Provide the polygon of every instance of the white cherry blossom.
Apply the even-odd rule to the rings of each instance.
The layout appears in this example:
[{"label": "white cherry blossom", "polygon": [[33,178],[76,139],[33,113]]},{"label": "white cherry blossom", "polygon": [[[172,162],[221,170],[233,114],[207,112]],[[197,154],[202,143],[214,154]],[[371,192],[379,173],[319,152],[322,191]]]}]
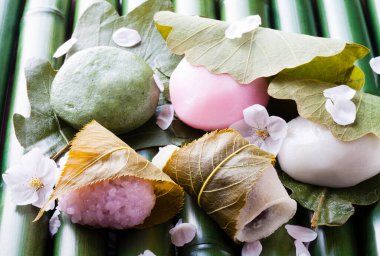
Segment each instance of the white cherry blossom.
[{"label": "white cherry blossom", "polygon": [[241,133],[249,142],[256,145],[262,149],[271,153],[277,155],[280,150],[283,140],[286,136],[287,132],[287,124],[282,118],[275,116],[269,116],[269,115],[265,107],[256,104],[243,110],[244,119],[236,122],[229,126],[234,129]]}]

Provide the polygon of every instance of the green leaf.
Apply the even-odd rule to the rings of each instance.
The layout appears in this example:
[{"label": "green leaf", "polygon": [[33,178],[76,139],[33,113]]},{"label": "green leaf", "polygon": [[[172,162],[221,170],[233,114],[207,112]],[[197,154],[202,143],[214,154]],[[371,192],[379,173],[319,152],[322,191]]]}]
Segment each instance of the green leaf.
[{"label": "green leaf", "polygon": [[321,124],[327,127],[335,137],[343,141],[350,141],[355,140],[367,134],[372,133],[380,138],[380,118],[380,97],[358,91],[354,97],[353,101],[357,108],[357,113],[355,122],[352,125],[342,126],[335,123],[330,114],[326,111],[325,106],[326,99],[323,94],[323,90],[337,85],[312,79],[296,79],[290,76],[280,75],[275,78],[269,85],[268,92],[272,97],[279,99],[288,99],[295,100],[297,105],[299,115],[313,122]]},{"label": "green leaf", "polygon": [[281,171],[279,176],[283,184],[292,191],[291,197],[304,207],[313,211],[314,211],[314,214],[312,222],[317,225],[326,225],[331,226],[342,225],[353,215],[355,210],[353,204],[358,205],[369,205],[374,203],[379,200],[380,190],[380,174],[355,186],[347,188],[329,188],[311,185],[299,182],[293,179],[283,172]]},{"label": "green leaf", "polygon": [[52,108],[49,101],[51,84],[56,74],[48,61],[40,59],[31,59],[25,67],[25,72],[27,84],[28,97],[31,105],[31,113],[30,117],[25,117],[19,114],[14,114],[13,120],[16,136],[21,145],[28,151],[34,147],[38,147],[45,153],[52,156],[65,146],[73,136],[75,131],[71,127],[59,120]]},{"label": "green leaf", "polygon": [[[166,44],[155,27],[153,21],[153,17],[156,12],[163,10],[172,10],[172,5],[170,0],[149,0],[144,3],[125,16],[120,17],[113,7],[107,2],[100,2],[93,5],[86,10],[80,18],[72,36],[78,40],[74,47],[69,51],[68,56],[69,57],[76,52],[90,47],[99,46],[114,46],[135,53],[141,57],[154,69],[159,69],[159,71],[169,77],[172,71],[177,65],[181,58],[170,53],[166,46]],[[137,30],[141,36],[142,40],[137,46],[128,48],[120,47],[113,42],[112,37],[113,32],[122,27],[125,27]]]},{"label": "green leaf", "polygon": [[[225,37],[225,33],[228,23],[215,20],[190,16],[185,16],[165,11],[156,14],[154,18],[157,27],[172,52],[179,55],[185,54],[187,60],[194,65],[206,66],[212,73],[228,73],[241,83],[246,84],[257,78],[274,76],[285,69],[292,68],[309,63],[303,67],[300,74],[309,76],[308,71],[318,76],[325,75],[323,71],[327,69],[326,62],[331,66],[342,66],[343,74],[335,75],[338,77],[350,75],[351,71],[345,69],[353,69],[353,63],[357,58],[361,58],[368,53],[368,49],[363,46],[355,44],[347,44],[342,41],[291,33],[260,27],[253,31],[245,34],[240,38],[231,40]],[[362,82],[363,73],[355,71],[352,80]]]}]

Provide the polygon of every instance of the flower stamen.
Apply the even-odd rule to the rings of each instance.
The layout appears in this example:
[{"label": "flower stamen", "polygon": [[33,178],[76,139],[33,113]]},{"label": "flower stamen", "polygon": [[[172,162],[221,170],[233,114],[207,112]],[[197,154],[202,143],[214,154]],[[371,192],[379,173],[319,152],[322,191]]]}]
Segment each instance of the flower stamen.
[{"label": "flower stamen", "polygon": [[263,140],[267,139],[270,136],[267,130],[265,129],[255,129],[255,131],[256,135],[262,139]]},{"label": "flower stamen", "polygon": [[44,185],[41,180],[40,178],[36,177],[31,177],[33,178],[29,181],[29,185],[37,191],[38,190],[44,187]]}]

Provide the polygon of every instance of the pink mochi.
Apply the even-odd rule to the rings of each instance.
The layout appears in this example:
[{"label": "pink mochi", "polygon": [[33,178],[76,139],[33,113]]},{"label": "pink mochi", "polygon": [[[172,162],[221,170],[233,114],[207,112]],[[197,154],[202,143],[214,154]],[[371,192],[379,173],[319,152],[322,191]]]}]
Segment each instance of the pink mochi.
[{"label": "pink mochi", "polygon": [[171,100],[175,111],[180,120],[192,127],[208,131],[227,128],[233,123],[243,119],[243,110],[251,105],[258,104],[266,106],[270,97],[267,92],[268,84],[265,78],[259,78],[248,84],[243,85],[234,80],[229,74],[213,74],[204,67],[200,66],[193,66],[183,58],[171,75],[169,87]]}]

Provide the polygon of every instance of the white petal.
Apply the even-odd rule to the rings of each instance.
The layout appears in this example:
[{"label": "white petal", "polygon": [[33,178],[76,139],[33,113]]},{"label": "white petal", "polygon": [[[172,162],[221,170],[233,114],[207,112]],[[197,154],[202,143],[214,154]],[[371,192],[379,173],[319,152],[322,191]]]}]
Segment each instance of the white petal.
[{"label": "white petal", "polygon": [[58,58],[64,55],[77,43],[78,39],[74,38],[72,38],[70,39],[64,43],[57,49],[53,55],[53,58]]},{"label": "white petal", "polygon": [[310,242],[315,240],[317,236],[317,233],[311,229],[304,227],[296,225],[294,225],[287,224],[285,227],[287,231],[290,236],[297,240],[299,240],[302,242]]},{"label": "white petal", "polygon": [[30,174],[32,176],[36,176],[39,174],[39,170],[37,168],[40,162],[44,157],[41,150],[37,148],[35,148],[33,149],[27,153],[21,158],[21,162],[25,170],[27,170]]},{"label": "white petal", "polygon": [[190,223],[182,223],[177,225],[169,231],[169,232],[171,236],[171,241],[175,246],[179,247],[184,245],[187,243],[191,242],[194,238],[196,234],[196,226]]},{"label": "white petal", "polygon": [[230,125],[229,128],[233,129],[237,131],[244,137],[249,137],[253,135],[255,133],[253,128],[246,123],[245,120],[240,120]]},{"label": "white petal", "polygon": [[141,37],[138,31],[131,29],[130,29],[123,27],[114,32],[112,36],[113,41],[118,45],[124,47],[131,47],[136,45],[141,42]]},{"label": "white petal", "polygon": [[225,32],[225,36],[230,39],[239,38],[245,33],[252,31],[261,25],[261,17],[258,15],[252,15],[254,16],[249,16],[242,19],[234,22],[229,25]]},{"label": "white petal", "polygon": [[325,107],[326,109],[330,114],[335,122],[340,125],[347,125],[351,124],[355,121],[356,115],[356,107],[354,103],[352,101],[343,99],[338,99],[333,102],[329,99],[326,100]]},{"label": "white petal", "polygon": [[282,139],[286,137],[287,133],[287,125],[286,121],[281,118],[277,116],[270,116],[269,119],[269,121],[266,128],[271,138],[274,140]]},{"label": "white petal", "polygon": [[58,160],[57,167],[59,170],[59,172],[62,171],[62,170],[64,167],[68,159],[68,152],[67,152]]},{"label": "white petal", "polygon": [[172,104],[166,104],[159,107],[161,108],[158,117],[157,115],[157,119],[156,123],[162,130],[166,130],[171,124],[173,120],[174,116],[174,108]]},{"label": "white petal", "polygon": [[259,240],[254,242],[246,243],[245,242],[242,249],[241,256],[259,256],[262,251],[262,246]]},{"label": "white petal", "polygon": [[155,72],[153,76],[153,77],[155,81],[156,86],[157,86],[161,93],[162,92],[164,91],[164,85],[162,81],[161,81],[159,77]]},{"label": "white petal", "polygon": [[299,240],[295,240],[294,245],[295,243],[296,251],[296,256],[310,256],[310,253],[303,243]]},{"label": "white petal", "polygon": [[45,157],[44,159],[40,161],[38,168],[39,169],[39,173],[38,178],[39,176],[41,180],[45,187],[50,187],[52,188],[55,184],[57,180],[58,176],[58,171],[59,173],[56,163],[52,159]]},{"label": "white petal", "polygon": [[38,199],[38,195],[36,191],[32,188],[26,184],[17,184],[19,185],[12,186],[10,190],[11,192],[11,196],[12,202],[16,205],[27,205],[36,202]]},{"label": "white petal", "polygon": [[274,140],[273,138],[269,137],[268,138],[263,141],[263,142],[259,147],[264,150],[275,155],[276,155],[279,153],[284,139],[282,139]]},{"label": "white petal", "polygon": [[380,56],[377,57],[373,58],[372,58],[369,63],[372,69],[375,73],[380,74]]},{"label": "white petal", "polygon": [[[50,195],[53,191],[53,188],[51,187],[48,188],[46,187],[40,189],[36,192],[38,197],[38,200],[32,203],[32,205],[38,207],[38,208],[42,208],[48,200]],[[54,209],[55,205],[55,201],[53,201],[46,207],[45,211],[48,211]]]},{"label": "white petal", "polygon": [[173,153],[179,149],[180,148],[174,145],[167,145],[167,146],[160,148],[159,152],[153,157],[152,162],[155,166],[162,170],[166,163],[170,158]]},{"label": "white petal", "polygon": [[16,165],[7,170],[5,174],[2,175],[2,177],[4,181],[7,186],[11,187],[18,184],[25,184],[29,182],[30,177],[29,173],[25,170],[24,170],[23,166],[19,165]]},{"label": "white petal", "polygon": [[244,119],[247,124],[255,128],[260,129],[266,129],[266,127],[269,121],[269,115],[266,109],[266,108],[261,105],[257,104],[254,105],[249,107],[243,110]]},{"label": "white petal", "polygon": [[334,101],[337,99],[342,99],[351,100],[355,95],[357,91],[353,89],[346,85],[340,85],[335,87],[329,88],[324,90],[323,93],[326,98],[330,98],[333,102]]},{"label": "white petal", "polygon": [[60,218],[59,220],[60,211],[58,210],[56,210],[52,216],[49,221],[49,229],[50,233],[52,236],[56,234],[58,230],[61,225]]},{"label": "white petal", "polygon": [[156,256],[154,253],[149,250],[145,250],[144,252],[139,254],[138,256]]}]

